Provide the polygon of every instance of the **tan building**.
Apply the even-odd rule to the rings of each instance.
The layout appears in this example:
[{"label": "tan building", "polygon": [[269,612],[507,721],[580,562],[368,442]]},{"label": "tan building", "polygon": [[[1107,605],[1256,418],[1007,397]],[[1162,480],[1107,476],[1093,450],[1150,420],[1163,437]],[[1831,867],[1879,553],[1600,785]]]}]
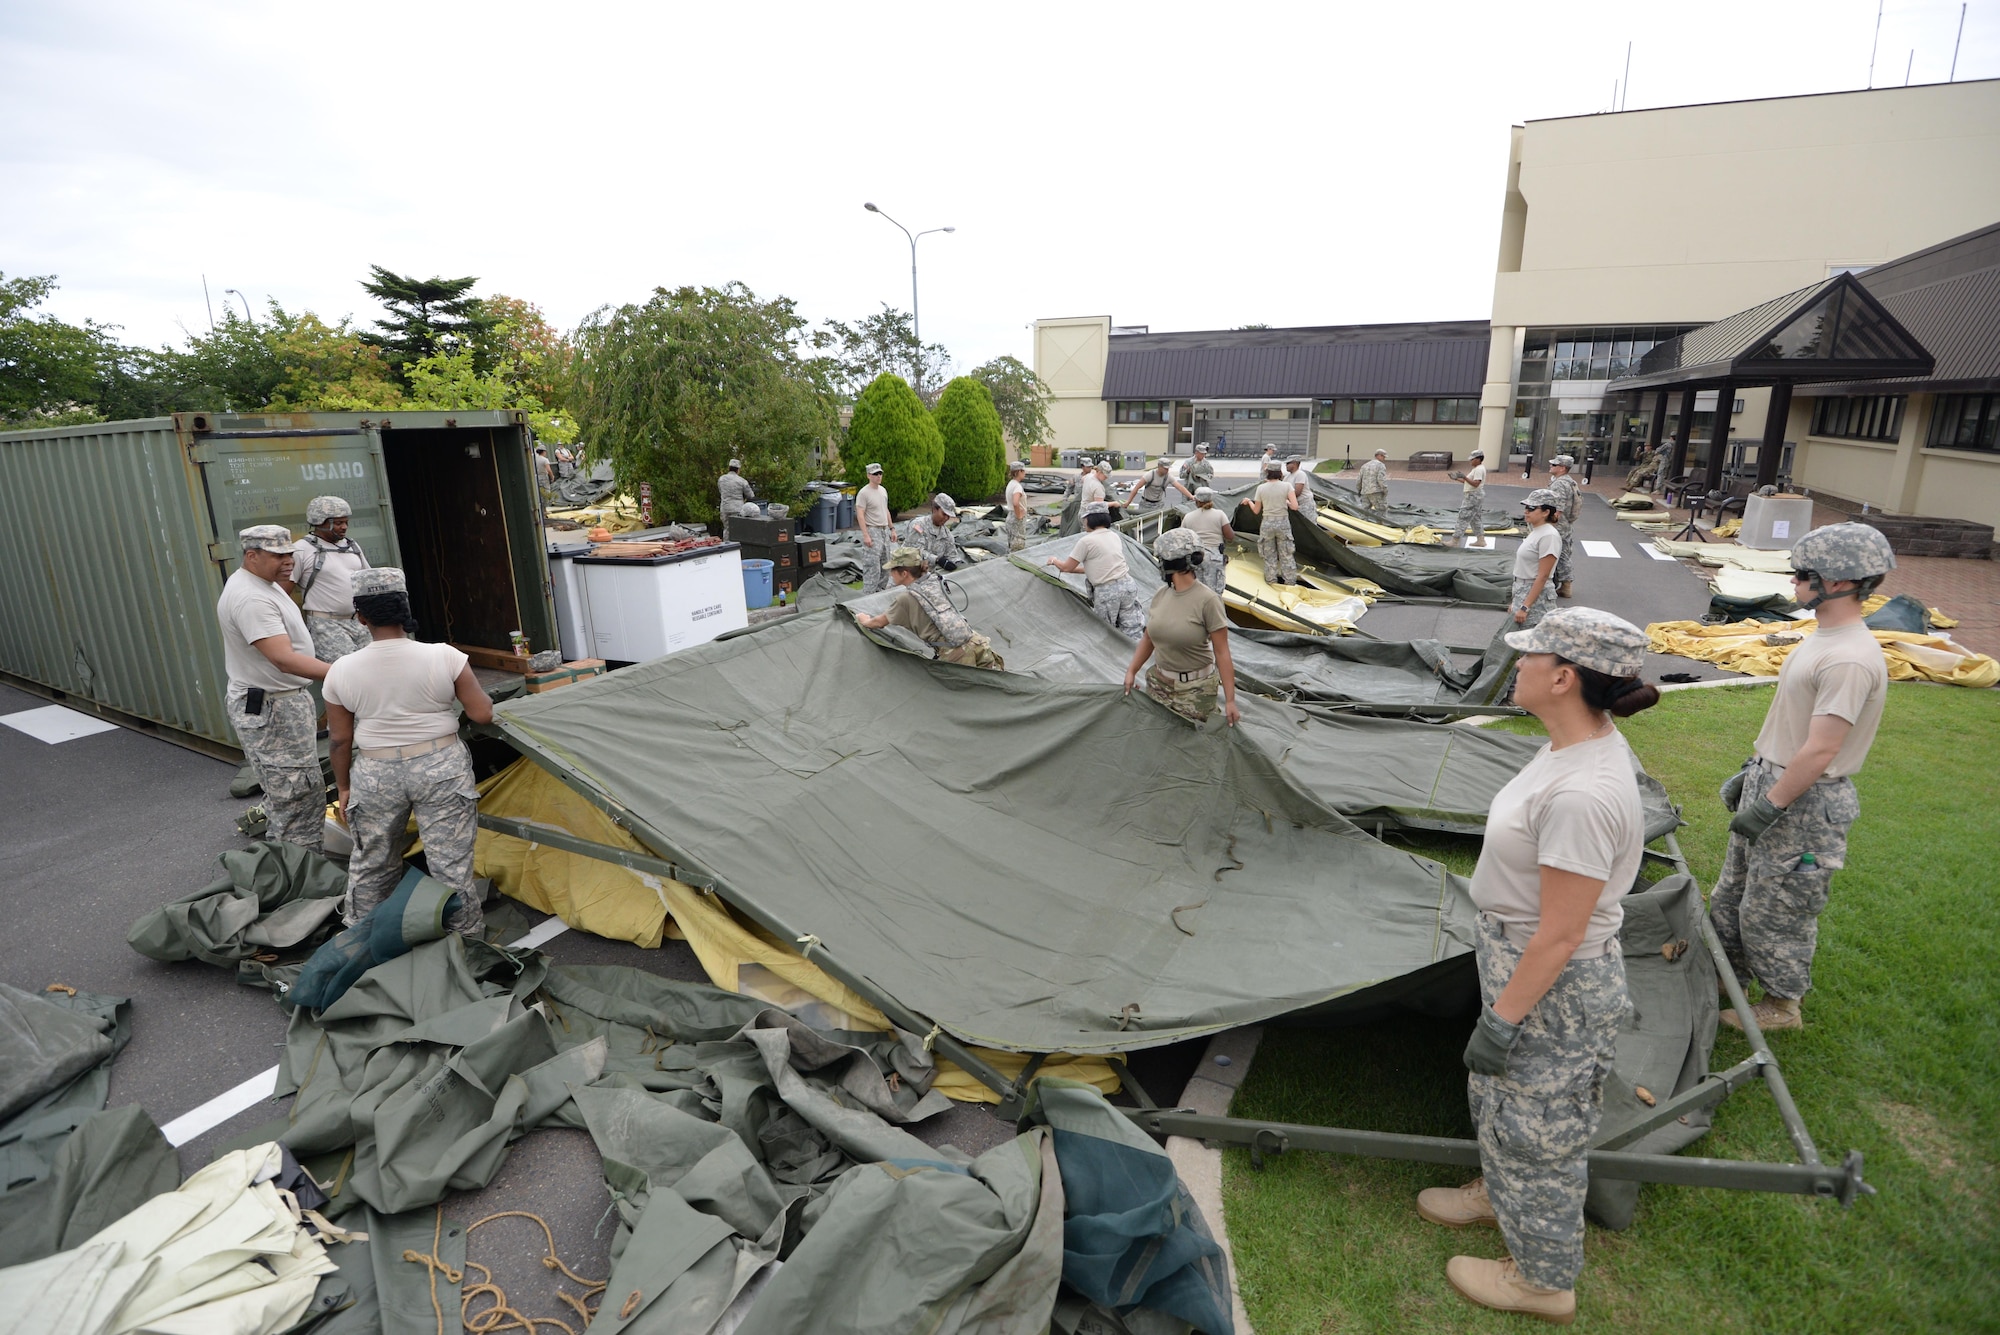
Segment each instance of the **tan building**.
[{"label": "tan building", "polygon": [[[1513,130],[1479,431],[1490,454],[1594,454],[1621,463],[1650,440],[1675,437],[1683,398],[1670,395],[1665,420],[1655,426],[1661,395],[1624,393],[1611,383],[1675,336],[1848,272],[1861,273],[2000,221],[2000,80],[1535,120]],[[1813,402],[1830,396],[1803,383],[1787,420],[1794,483],[1883,508],[1991,522],[2000,517],[2000,453],[1936,444],[1929,398],[1897,414],[1894,443],[1813,434]],[[1725,434],[1747,443],[1764,437],[1768,389],[1735,390],[1724,407]],[[1694,403],[1691,458],[1707,459],[1717,395],[1710,387]]]},{"label": "tan building", "polygon": [[1445,451],[1462,460],[1477,444],[1479,392],[1489,339],[1486,321],[1469,321],[1159,333],[1098,316],[1040,320],[1035,325],[1035,369],[1054,394],[1049,410],[1053,445],[1060,454],[1129,457],[1189,454],[1201,442],[1216,456],[1254,457],[1268,444],[1282,456],[1350,458],[1358,464],[1380,447],[1399,461],[1418,451]]}]

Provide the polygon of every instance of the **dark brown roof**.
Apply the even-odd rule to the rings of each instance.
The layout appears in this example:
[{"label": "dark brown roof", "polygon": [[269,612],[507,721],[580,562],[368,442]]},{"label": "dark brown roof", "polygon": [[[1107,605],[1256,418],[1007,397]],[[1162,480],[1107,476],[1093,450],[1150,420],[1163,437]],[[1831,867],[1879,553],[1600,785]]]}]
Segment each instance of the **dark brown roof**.
[{"label": "dark brown roof", "polygon": [[1491,332],[1487,320],[1112,335],[1102,393],[1104,399],[1141,399],[1478,396],[1482,386]]},{"label": "dark brown roof", "polygon": [[1859,281],[1936,359],[1932,374],[1922,378],[1880,379],[1815,385],[1807,392],[1814,395],[1903,392],[1988,392],[2000,389],[2000,222],[1877,267],[1859,276]]},{"label": "dark brown roof", "polygon": [[1747,386],[1928,373],[1934,359],[1854,275],[1842,273],[1656,345],[1628,374],[1614,379],[1608,389],[1618,391],[1731,383]]}]

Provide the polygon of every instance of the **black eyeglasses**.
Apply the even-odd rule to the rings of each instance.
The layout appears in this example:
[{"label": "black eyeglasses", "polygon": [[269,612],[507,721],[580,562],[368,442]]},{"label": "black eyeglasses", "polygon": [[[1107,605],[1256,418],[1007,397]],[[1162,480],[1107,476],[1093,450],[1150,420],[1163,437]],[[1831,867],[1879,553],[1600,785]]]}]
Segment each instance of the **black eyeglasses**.
[{"label": "black eyeglasses", "polygon": [[1819,578],[1818,572],[1811,570],[1803,570],[1795,569],[1790,572],[1794,582],[1814,582]]}]

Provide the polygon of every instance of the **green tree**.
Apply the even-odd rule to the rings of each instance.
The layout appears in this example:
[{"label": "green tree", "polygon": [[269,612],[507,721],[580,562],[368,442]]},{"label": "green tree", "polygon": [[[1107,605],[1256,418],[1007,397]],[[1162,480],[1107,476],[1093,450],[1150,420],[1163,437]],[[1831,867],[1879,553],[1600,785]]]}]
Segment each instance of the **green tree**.
[{"label": "green tree", "polygon": [[659,506],[681,520],[706,521],[720,518],[716,482],[730,457],[742,457],[746,473],[762,496],[790,501],[807,481],[812,450],[830,440],[837,425],[834,395],[821,363],[799,355],[805,323],[787,297],[764,301],[739,282],[720,287],[657,289],[647,303],[595,311],[578,330],[569,405],[596,458],[609,458],[627,490],[648,481]]},{"label": "green tree", "polygon": [[511,363],[505,358],[491,370],[481,373],[474,364],[474,354],[469,349],[425,358],[406,368],[410,388],[400,406],[406,409],[447,410],[518,410],[526,413],[538,439],[555,444],[568,444],[576,439],[578,432],[574,419],[551,413],[536,395],[523,389],[513,376]]},{"label": "green tree", "polygon": [[1000,418],[1007,440],[1020,449],[1043,443],[1051,437],[1047,408],[1054,398],[1051,390],[1030,367],[1010,354],[995,358],[974,369],[969,375],[986,386]]},{"label": "green tree", "polygon": [[346,317],[331,326],[311,311],[289,312],[274,298],[261,319],[251,320],[229,312],[208,334],[190,334],[183,348],[164,348],[144,354],[140,391],[153,399],[153,412],[192,409],[250,412],[266,409],[282,411],[361,411],[399,407],[404,391],[380,351],[366,342]]},{"label": "green tree", "polygon": [[963,502],[980,501],[996,492],[1006,480],[1006,459],[1001,420],[985,385],[968,375],[952,379],[942,391],[934,414],[945,452],[936,488]]},{"label": "green tree", "polygon": [[864,484],[866,465],[880,462],[892,512],[909,509],[924,503],[934,492],[944,461],[944,444],[937,422],[905,380],[885,371],[866,387],[856,401],[841,454],[849,484]]},{"label": "green tree", "polygon": [[492,345],[493,332],[501,320],[470,292],[479,280],[475,277],[419,279],[395,273],[373,264],[370,279],[360,284],[386,308],[388,317],[377,322],[376,331],[362,334],[364,340],[380,349],[400,377],[405,368],[429,356],[472,350],[482,372],[496,359]]},{"label": "green tree", "polygon": [[108,387],[131,377],[130,352],[112,336],[112,327],[87,322],[79,327],[35,310],[57,289],[53,275],[9,278],[0,273],[0,423],[12,428],[63,425],[104,419],[98,406]]},{"label": "green tree", "polygon": [[911,315],[885,305],[879,314],[868,316],[852,325],[831,320],[813,334],[811,343],[825,354],[830,363],[832,380],[850,402],[883,373],[895,373],[912,385],[927,404],[934,404],[949,373],[953,358],[942,344],[921,345]]}]

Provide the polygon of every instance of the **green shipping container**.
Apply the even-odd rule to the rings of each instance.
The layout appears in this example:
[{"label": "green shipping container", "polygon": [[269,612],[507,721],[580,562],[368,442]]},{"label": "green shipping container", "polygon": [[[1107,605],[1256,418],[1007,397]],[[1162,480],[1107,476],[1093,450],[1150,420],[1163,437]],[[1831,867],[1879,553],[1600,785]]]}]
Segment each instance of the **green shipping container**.
[{"label": "green shipping container", "polygon": [[0,679],[217,755],[239,753],[223,707],[226,681],[214,608],[224,580],[240,563],[239,530],[255,524],[278,523],[303,536],[305,504],[315,495],[340,495],[354,507],[349,531],[373,564],[405,568],[421,638],[506,650],[519,629],[537,650],[557,647],[531,435],[523,414],[506,411],[463,412],[248,414],[181,413],[165,418],[0,434]]}]

